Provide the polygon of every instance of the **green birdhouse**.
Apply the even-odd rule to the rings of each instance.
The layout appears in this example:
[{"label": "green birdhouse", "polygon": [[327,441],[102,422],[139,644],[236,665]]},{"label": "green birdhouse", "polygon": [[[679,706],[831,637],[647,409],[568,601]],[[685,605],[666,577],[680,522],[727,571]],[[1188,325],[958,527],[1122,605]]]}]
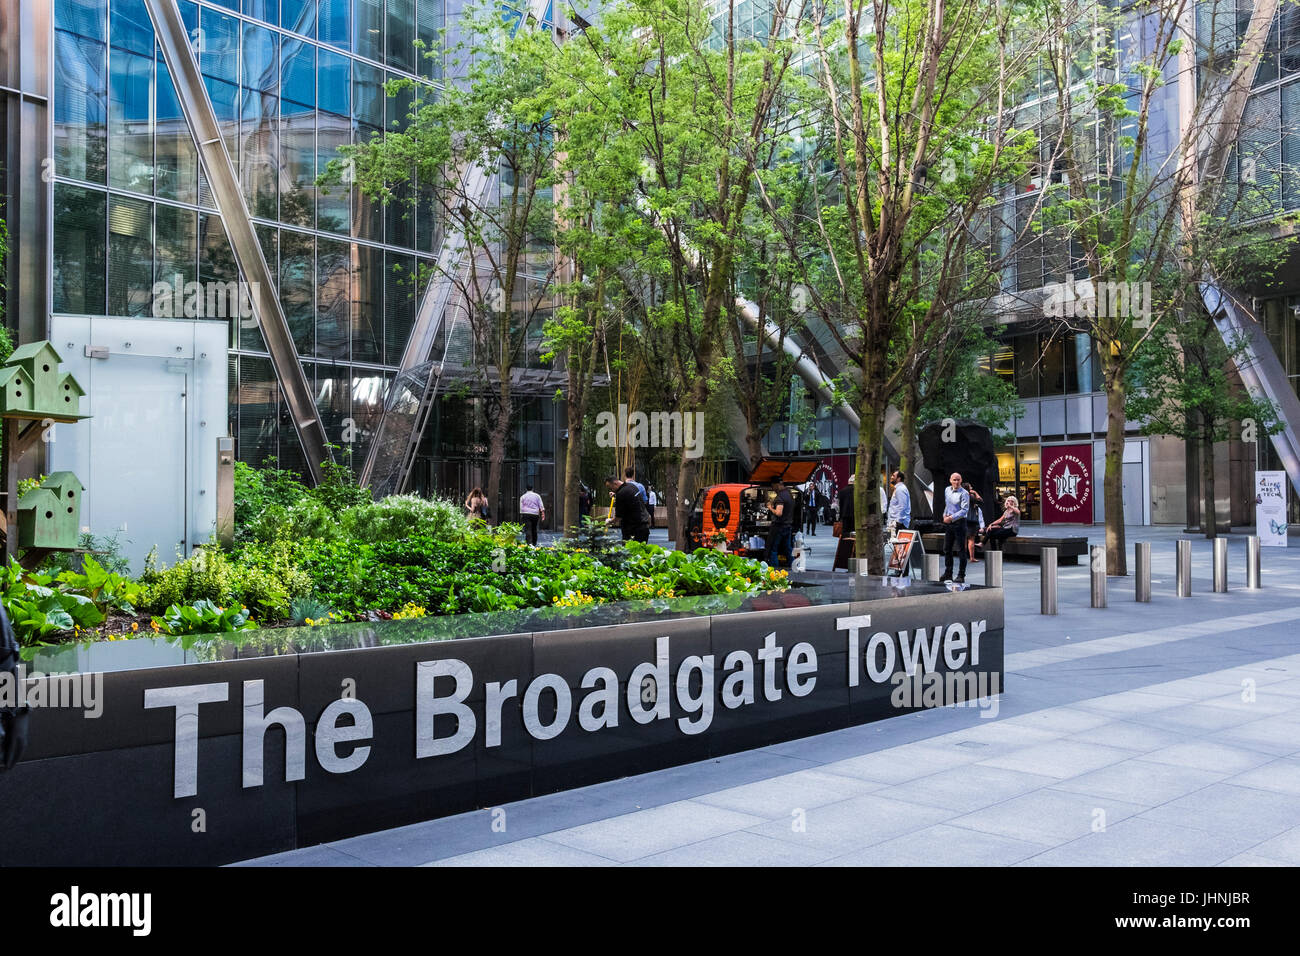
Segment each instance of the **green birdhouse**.
[{"label": "green birdhouse", "polygon": [[72,472],[53,473],[45,479],[40,486],[26,493],[18,502],[18,545],[27,548],[75,549],[77,545],[81,499],[84,487]]},{"label": "green birdhouse", "polygon": [[0,412],[29,412],[34,408],[35,391],[32,379],[25,369],[19,366],[5,366],[0,371]]},{"label": "green birdhouse", "polygon": [[12,353],[0,373],[0,399],[4,404],[0,413],[25,412],[34,415],[47,415],[59,417],[76,416],[80,415],[80,399],[86,393],[71,373],[60,371],[60,356],[48,340],[22,345]]}]

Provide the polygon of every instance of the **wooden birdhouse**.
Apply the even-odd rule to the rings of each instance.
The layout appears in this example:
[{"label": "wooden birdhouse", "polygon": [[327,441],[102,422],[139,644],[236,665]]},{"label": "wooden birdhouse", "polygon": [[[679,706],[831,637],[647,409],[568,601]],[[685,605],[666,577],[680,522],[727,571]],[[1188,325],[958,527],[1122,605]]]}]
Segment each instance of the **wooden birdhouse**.
[{"label": "wooden birdhouse", "polygon": [[80,399],[86,393],[71,373],[64,373],[59,376],[59,390],[58,405],[63,414],[76,415],[80,414]]},{"label": "wooden birdhouse", "polygon": [[31,407],[32,411],[58,413],[65,404],[62,400],[59,366],[61,358],[49,341],[38,341],[17,347],[4,365],[22,368],[35,386],[34,403]]},{"label": "wooden birdhouse", "polygon": [[30,548],[74,549],[77,545],[81,501],[83,486],[73,473],[64,471],[49,475],[39,487],[30,491],[19,500],[19,529],[18,542],[20,546]]},{"label": "wooden birdhouse", "polygon": [[29,373],[22,366],[5,366],[0,371],[0,413],[21,412],[31,412],[34,406],[35,392],[34,384]]}]

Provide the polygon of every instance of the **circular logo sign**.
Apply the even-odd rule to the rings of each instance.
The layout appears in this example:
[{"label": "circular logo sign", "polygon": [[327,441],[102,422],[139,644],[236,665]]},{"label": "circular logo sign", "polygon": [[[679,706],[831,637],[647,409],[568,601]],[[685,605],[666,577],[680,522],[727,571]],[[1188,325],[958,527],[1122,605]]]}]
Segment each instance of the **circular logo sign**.
[{"label": "circular logo sign", "polygon": [[722,528],[727,526],[731,516],[731,504],[726,491],[717,491],[711,499],[710,512],[715,528]]},{"label": "circular logo sign", "polygon": [[1042,489],[1045,500],[1061,514],[1072,514],[1084,508],[1090,500],[1091,486],[1089,469],[1081,459],[1072,453],[1067,453],[1052,461],[1042,476]]}]

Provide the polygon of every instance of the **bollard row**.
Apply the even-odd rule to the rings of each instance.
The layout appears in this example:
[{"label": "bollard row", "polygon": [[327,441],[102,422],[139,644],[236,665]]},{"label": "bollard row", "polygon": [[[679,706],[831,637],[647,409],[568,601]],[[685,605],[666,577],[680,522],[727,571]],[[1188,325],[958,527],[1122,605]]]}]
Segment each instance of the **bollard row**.
[{"label": "bollard row", "polygon": [[[1040,575],[1040,614],[1057,615],[1057,548],[1044,547],[1041,552]],[[1107,569],[1106,548],[1100,544],[1090,548],[1091,608],[1107,608]],[[1135,601],[1146,604],[1151,601],[1152,546],[1150,542],[1137,542],[1135,546]],[[1188,538],[1176,541],[1176,593],[1178,597],[1189,597],[1192,592],[1191,553],[1192,542]],[[1217,593],[1228,592],[1228,566],[1227,539],[1215,538],[1213,544],[1213,590]],[[1246,589],[1257,590],[1262,587],[1260,566],[1261,554],[1260,538],[1252,535],[1247,538]],[[996,557],[996,563],[986,565],[986,585],[1002,586],[1001,553],[994,552],[986,557]]]}]

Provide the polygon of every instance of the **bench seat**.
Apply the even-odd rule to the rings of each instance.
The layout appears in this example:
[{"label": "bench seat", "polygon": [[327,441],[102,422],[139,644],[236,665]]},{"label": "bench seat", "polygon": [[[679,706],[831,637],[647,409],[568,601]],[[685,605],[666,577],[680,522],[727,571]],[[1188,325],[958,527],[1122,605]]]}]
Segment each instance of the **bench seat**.
[{"label": "bench seat", "polygon": [[[1019,559],[1041,563],[1041,554],[1044,547],[1057,547],[1057,565],[1079,565],[1079,558],[1088,554],[1088,539],[1081,536],[1059,537],[1033,536],[1016,536],[1003,540],[1000,549],[1007,559]],[[940,534],[924,534],[922,538],[927,553],[942,554],[944,536]],[[988,550],[981,544],[977,550]]]}]

